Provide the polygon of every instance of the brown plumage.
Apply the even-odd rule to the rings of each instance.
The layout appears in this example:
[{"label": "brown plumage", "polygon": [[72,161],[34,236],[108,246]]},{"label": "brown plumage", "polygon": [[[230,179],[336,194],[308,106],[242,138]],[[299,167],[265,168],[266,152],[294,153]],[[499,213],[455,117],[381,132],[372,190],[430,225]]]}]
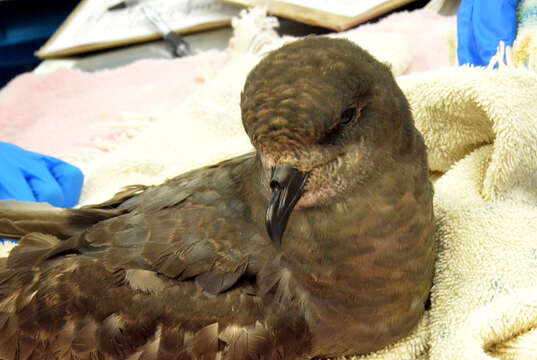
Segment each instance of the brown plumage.
[{"label": "brown plumage", "polygon": [[0,265],[0,359],[296,359],[366,353],[377,350],[407,335],[421,318],[432,280],[434,256],[432,240],[432,192],[422,137],[414,127],[408,104],[388,69],[349,41],[324,38],[307,38],[285,46],[265,57],[249,75],[240,101],[244,126],[258,152],[190,172],[153,187],[132,186],[103,204],[71,211],[32,204],[0,203],[0,237],[20,238],[20,243]]}]

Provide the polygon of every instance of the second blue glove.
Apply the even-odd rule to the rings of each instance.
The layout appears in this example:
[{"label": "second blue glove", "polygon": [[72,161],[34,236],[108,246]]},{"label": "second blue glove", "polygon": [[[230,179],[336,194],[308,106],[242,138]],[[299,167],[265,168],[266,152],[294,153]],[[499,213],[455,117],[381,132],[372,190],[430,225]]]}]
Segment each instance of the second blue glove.
[{"label": "second blue glove", "polygon": [[492,56],[496,54],[498,46],[501,40],[508,46],[512,46],[517,33],[517,7],[520,0],[501,0],[497,1],[483,0],[462,0],[457,15],[458,49],[457,47],[459,65],[469,64],[479,66],[487,66]]}]

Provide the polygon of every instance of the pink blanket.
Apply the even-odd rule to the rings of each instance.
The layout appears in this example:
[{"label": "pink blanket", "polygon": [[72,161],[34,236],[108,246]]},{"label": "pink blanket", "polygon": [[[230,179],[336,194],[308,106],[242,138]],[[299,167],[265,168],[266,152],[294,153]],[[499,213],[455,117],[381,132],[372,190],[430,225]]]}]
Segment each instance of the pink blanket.
[{"label": "pink blanket", "polygon": [[[204,81],[202,73],[215,72],[224,64],[226,57],[224,52],[210,51],[192,57],[168,60],[142,60],[118,69],[87,73],[75,70],[61,69],[46,75],[22,74],[9,83],[0,93],[0,141],[4,141],[14,143],[29,150],[56,156],[77,151],[84,148],[92,148],[107,151],[99,145],[108,140],[112,142],[129,136],[122,124],[137,117],[133,114],[146,114],[155,115],[168,112],[175,107],[200,84]],[[103,126],[115,122],[117,126]]]},{"label": "pink blanket", "polygon": [[[450,65],[450,52],[449,41],[451,35],[455,40],[456,32],[456,16],[446,17],[425,9],[408,12],[398,12],[390,15],[376,23],[366,24],[347,31],[350,34],[354,32],[395,33],[403,36],[409,40],[411,61],[409,67],[406,69],[405,74],[419,72]],[[451,50],[455,51],[457,49],[453,48]]]}]

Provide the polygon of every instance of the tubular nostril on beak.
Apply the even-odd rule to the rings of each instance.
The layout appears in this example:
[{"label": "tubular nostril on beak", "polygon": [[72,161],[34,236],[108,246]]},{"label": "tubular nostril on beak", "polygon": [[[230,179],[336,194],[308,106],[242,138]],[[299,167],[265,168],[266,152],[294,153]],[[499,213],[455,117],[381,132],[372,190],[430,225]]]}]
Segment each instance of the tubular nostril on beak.
[{"label": "tubular nostril on beak", "polygon": [[271,173],[271,178],[270,185],[271,189],[278,187],[282,188],[286,186],[293,177],[298,171],[289,164],[284,164],[284,165],[273,167]]}]

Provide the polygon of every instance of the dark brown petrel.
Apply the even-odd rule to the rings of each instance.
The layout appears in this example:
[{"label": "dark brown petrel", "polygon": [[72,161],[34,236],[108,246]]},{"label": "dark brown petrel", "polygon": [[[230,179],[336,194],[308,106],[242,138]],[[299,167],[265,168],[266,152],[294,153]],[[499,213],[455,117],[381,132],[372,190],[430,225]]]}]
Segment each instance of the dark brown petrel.
[{"label": "dark brown petrel", "polygon": [[0,261],[0,359],[302,359],[366,353],[383,348],[409,334],[421,318],[432,281],[434,264],[432,192],[423,139],[415,128],[409,106],[388,68],[348,40],[310,37],[270,53],[249,73],[241,99],[243,125],[258,152],[183,174],[155,187],[132,186],[105,203],[75,210],[53,209],[44,205],[0,202],[0,237],[20,239],[7,260]]}]

